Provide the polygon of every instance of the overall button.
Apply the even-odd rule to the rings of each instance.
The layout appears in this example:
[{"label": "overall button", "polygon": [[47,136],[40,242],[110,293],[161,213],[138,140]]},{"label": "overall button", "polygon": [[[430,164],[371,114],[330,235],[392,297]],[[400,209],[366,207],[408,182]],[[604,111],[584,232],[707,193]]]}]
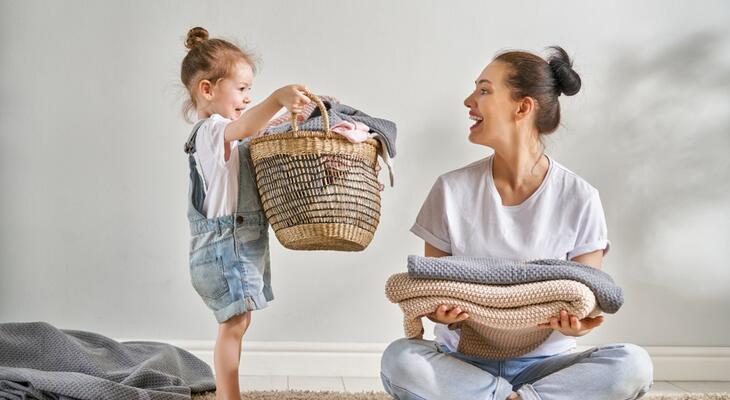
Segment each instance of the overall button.
[{"label": "overall button", "polygon": [[242,216],[238,215],[240,216],[236,216],[235,220],[236,224],[242,224],[244,220]]}]

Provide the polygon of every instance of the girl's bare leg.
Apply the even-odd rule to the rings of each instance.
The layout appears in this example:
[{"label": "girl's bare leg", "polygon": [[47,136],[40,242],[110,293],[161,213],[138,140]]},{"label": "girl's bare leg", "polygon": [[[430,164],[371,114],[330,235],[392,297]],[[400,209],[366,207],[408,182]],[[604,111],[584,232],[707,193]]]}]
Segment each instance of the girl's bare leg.
[{"label": "girl's bare leg", "polygon": [[243,336],[250,324],[251,318],[251,311],[235,316],[219,325],[219,329],[214,351],[214,363],[216,387],[216,400],[236,400],[240,399],[239,376],[239,369],[242,341]]}]

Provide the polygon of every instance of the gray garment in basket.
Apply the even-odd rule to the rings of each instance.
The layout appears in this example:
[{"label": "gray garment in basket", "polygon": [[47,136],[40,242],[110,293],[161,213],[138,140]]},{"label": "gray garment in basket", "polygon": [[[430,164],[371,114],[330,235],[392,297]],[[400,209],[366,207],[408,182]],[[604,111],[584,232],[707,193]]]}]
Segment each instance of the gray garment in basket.
[{"label": "gray garment in basket", "polygon": [[[382,137],[386,145],[388,153],[391,158],[395,157],[396,153],[396,142],[397,130],[394,122],[387,120],[373,117],[361,111],[347,105],[339,103],[335,103],[331,104],[327,101],[323,101],[328,110],[330,126],[334,126],[342,121],[355,122],[359,122],[363,123],[369,127],[371,131]],[[324,130],[323,120],[319,109],[317,107],[308,119],[298,125],[300,130],[316,131],[320,131]],[[292,130],[291,123],[287,123],[266,128],[264,135],[267,135],[287,132]]]},{"label": "gray garment in basket", "polygon": [[56,400],[85,399],[91,400],[108,399],[112,400],[129,399],[169,400],[190,399],[192,393],[215,390],[215,383],[210,366],[186,351],[168,344],[138,341],[121,343],[95,333],[72,330],[60,330],[45,322],[0,324],[0,399],[52,399]]}]

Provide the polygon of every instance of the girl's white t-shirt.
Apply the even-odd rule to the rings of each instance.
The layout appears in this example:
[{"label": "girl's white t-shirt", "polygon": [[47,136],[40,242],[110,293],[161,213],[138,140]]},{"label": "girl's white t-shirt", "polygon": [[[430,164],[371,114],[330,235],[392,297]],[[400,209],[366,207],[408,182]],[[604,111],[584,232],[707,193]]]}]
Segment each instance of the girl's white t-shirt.
[{"label": "girl's white t-shirt", "polygon": [[[597,190],[583,179],[548,156],[549,164],[547,173],[539,188],[527,199],[519,205],[504,206],[493,180],[492,168],[493,154],[483,159],[456,170],[445,173],[437,179],[425,201],[411,230],[415,234],[436,248],[456,256],[491,257],[518,260],[543,259],[547,258],[569,260],[580,255],[602,249],[607,253],[610,246],[604,212]],[[566,336],[554,330],[547,340],[536,349],[520,357],[554,355],[576,347],[575,338]],[[434,332],[437,341],[453,351],[457,350],[459,339],[459,330],[450,330],[445,324],[436,324]]]},{"label": "girl's white t-shirt", "polygon": [[194,154],[199,173],[203,181],[203,187],[205,195],[203,206],[203,212],[207,218],[216,218],[233,214],[236,210],[238,198],[239,155],[237,147],[239,141],[232,141],[228,143],[230,151],[228,160],[225,159],[225,141],[224,136],[225,128],[232,121],[218,114],[212,114],[199,128],[195,141],[196,150]]}]

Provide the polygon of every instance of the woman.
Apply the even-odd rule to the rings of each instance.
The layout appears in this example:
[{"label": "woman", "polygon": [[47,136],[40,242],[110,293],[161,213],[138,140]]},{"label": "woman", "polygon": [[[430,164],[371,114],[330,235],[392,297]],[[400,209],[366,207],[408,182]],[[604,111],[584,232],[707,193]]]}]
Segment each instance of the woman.
[{"label": "woman", "polygon": [[[576,95],[582,83],[565,50],[553,46],[548,61],[530,53],[515,51],[500,54],[485,68],[475,82],[475,90],[463,101],[475,123],[470,129],[469,141],[494,149],[494,153],[486,158],[440,176],[425,201],[411,231],[425,240],[425,256],[432,257],[453,255],[507,258],[519,260],[545,258],[570,260],[600,268],[610,246],[603,210],[598,191],[584,180],[543,153],[541,137],[555,131],[560,121],[559,95]],[[653,367],[646,351],[630,343],[602,346],[579,353],[571,352],[575,345],[575,337],[585,335],[604,321],[602,316],[579,320],[563,311],[541,327],[554,330],[546,341],[530,353],[508,360],[496,360],[467,356],[458,352],[459,330],[450,330],[446,325],[468,319],[468,314],[445,303],[428,317],[436,323],[435,341],[400,339],[389,345],[382,356],[381,375],[386,391],[398,399],[455,400],[484,399],[636,399],[646,393],[651,385]]]}]

